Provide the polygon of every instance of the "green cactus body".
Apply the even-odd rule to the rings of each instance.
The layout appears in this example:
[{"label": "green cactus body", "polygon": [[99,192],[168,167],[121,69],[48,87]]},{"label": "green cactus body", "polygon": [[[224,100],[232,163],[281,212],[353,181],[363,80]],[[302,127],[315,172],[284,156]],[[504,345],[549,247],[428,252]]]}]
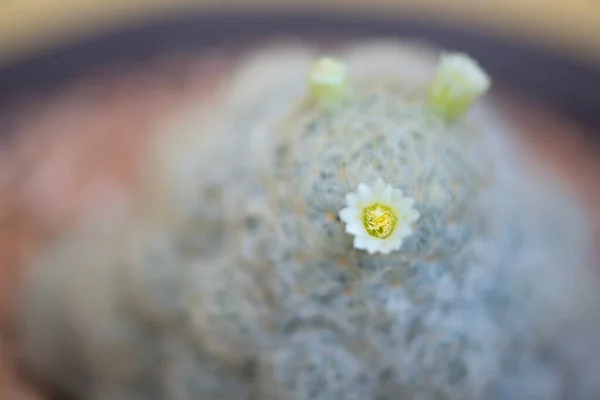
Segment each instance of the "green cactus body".
[{"label": "green cactus body", "polygon": [[[500,119],[493,105],[477,99],[485,90],[463,91],[453,104],[452,90],[432,104],[432,92],[449,83],[435,77],[436,58],[419,48],[393,42],[370,42],[347,47],[338,55],[348,68],[326,69],[324,73],[348,73],[341,77],[319,76],[318,86],[306,84],[307,70],[318,54],[310,47],[297,45],[261,51],[243,61],[213,111],[199,114],[200,104],[159,136],[149,155],[148,174],[136,213],[116,221],[87,225],[39,258],[25,300],[26,347],[33,365],[59,383],[88,399],[266,399],[270,400],[363,399],[565,399],[596,399],[600,389],[584,372],[598,359],[579,352],[572,342],[583,343],[599,334],[597,289],[592,272],[591,235],[579,206],[555,183],[524,167],[509,125]],[[382,200],[352,228],[346,220],[355,214],[340,211],[361,196],[361,184],[376,188],[378,180],[386,184]],[[373,250],[400,231],[404,234],[389,251],[364,251],[360,243]],[[43,315],[60,315],[51,326]],[[365,228],[364,239],[349,233]],[[35,334],[41,328],[51,330],[51,336]],[[344,91],[330,86],[343,82]]]}]

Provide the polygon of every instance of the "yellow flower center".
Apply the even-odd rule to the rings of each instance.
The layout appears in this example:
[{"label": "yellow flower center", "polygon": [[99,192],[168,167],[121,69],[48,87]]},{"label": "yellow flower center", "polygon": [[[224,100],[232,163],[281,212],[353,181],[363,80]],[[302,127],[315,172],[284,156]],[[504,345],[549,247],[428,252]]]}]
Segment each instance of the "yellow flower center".
[{"label": "yellow flower center", "polygon": [[386,239],[392,234],[396,226],[398,219],[390,207],[377,203],[363,209],[363,221],[365,229],[369,235],[380,239]]}]

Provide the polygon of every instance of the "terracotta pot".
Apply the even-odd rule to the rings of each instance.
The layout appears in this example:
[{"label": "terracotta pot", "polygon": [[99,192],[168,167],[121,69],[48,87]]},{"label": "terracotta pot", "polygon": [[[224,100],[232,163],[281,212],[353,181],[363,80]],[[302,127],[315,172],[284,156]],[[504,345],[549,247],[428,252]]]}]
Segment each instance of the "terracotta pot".
[{"label": "terracotta pot", "polygon": [[334,1],[255,1],[250,8],[242,1],[203,2],[180,0],[169,2],[149,0],[141,10],[136,1],[61,1],[58,9],[53,1],[25,0],[0,4],[0,176],[0,325],[4,341],[0,343],[0,398],[23,399],[37,396],[19,368],[18,337],[13,333],[14,303],[27,262],[35,250],[66,230],[81,217],[109,206],[124,207],[136,176],[141,146],[154,121],[189,97],[208,96],[244,47],[257,41],[284,35],[315,38],[330,45],[355,37],[378,35],[406,35],[423,39],[444,47],[465,50],[480,60],[498,82],[497,94],[522,128],[524,144],[531,148],[531,154],[569,182],[588,204],[600,227],[600,163],[596,149],[600,127],[600,41],[600,23],[592,15],[600,15],[600,2],[545,4],[543,14],[535,2],[502,1],[482,3],[476,0],[446,1],[348,1],[342,5]]}]

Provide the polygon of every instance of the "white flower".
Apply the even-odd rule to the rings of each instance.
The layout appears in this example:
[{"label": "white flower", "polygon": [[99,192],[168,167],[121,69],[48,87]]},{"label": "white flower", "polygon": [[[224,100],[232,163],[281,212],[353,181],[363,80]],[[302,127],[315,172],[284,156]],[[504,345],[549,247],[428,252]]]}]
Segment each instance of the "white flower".
[{"label": "white flower", "polygon": [[361,250],[365,250],[370,254],[378,253],[387,254],[401,247],[405,238],[412,233],[412,224],[418,220],[420,216],[419,212],[413,208],[414,199],[403,195],[402,191],[385,184],[383,180],[379,179],[372,188],[364,183],[359,184],[356,193],[350,193],[346,195],[347,207],[341,210],[339,214],[340,218],[346,225],[346,232],[354,236],[354,247]]},{"label": "white flower", "polygon": [[347,88],[347,82],[348,76],[346,64],[342,61],[331,57],[322,57],[313,61],[309,68],[308,77],[310,88],[312,93],[317,99],[324,100],[334,100],[342,96]]},{"label": "white flower", "polygon": [[475,100],[489,89],[491,85],[490,77],[487,74],[474,59],[463,53],[446,53],[441,55],[436,76],[429,90],[430,100],[447,115],[445,116],[452,118],[464,113],[471,105]]}]

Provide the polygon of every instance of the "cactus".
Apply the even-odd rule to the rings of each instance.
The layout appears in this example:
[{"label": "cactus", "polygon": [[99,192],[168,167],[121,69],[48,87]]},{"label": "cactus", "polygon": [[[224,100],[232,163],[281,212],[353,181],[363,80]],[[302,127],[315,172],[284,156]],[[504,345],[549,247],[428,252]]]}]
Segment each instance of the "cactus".
[{"label": "cactus", "polygon": [[592,236],[580,206],[561,185],[525,163],[511,126],[484,93],[491,87],[489,77],[473,59],[461,53],[445,53],[440,58],[419,46],[390,41],[352,44],[325,58],[309,45],[292,45],[257,51],[244,58],[214,105],[197,104],[165,125],[149,148],[136,210],[125,216],[88,222],[38,257],[23,299],[24,347],[33,368],[84,399],[296,399],[596,399],[600,388],[590,371],[600,359],[589,347],[600,330],[598,279],[594,276]]}]

